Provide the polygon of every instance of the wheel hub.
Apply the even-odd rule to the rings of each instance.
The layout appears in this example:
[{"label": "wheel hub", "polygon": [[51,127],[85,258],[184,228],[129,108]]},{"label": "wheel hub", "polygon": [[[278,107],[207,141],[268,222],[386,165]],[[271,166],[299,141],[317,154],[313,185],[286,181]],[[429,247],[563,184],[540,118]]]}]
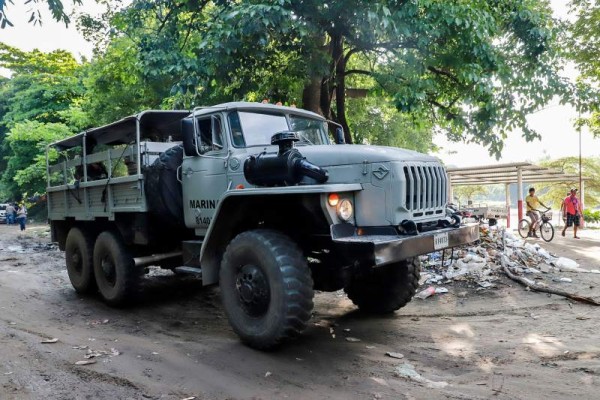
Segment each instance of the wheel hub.
[{"label": "wheel hub", "polygon": [[102,270],[106,279],[109,284],[114,285],[115,281],[115,269],[114,265],[110,259],[106,258],[105,257],[102,261]]},{"label": "wheel hub", "polygon": [[270,292],[267,278],[263,272],[259,267],[252,265],[246,265],[239,270],[236,279],[236,287],[241,305],[245,312],[250,315],[255,317],[263,315],[268,309],[270,298]]},{"label": "wheel hub", "polygon": [[82,258],[79,252],[77,251],[75,251],[71,256],[71,261],[73,266],[76,271],[80,272],[82,268],[81,261]]}]

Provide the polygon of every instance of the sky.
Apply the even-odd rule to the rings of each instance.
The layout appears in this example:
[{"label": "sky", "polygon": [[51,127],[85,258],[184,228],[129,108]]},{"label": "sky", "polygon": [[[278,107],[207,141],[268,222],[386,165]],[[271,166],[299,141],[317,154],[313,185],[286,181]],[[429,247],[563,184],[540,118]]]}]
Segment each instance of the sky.
[{"label": "sky", "polygon": [[[512,132],[506,140],[501,159],[498,161],[490,156],[486,148],[475,144],[449,142],[443,135],[435,136],[434,143],[443,149],[434,155],[442,159],[447,166],[463,167],[495,164],[499,162],[513,162],[526,161],[535,162],[547,157],[554,158],[579,155],[579,137],[573,122],[577,117],[576,111],[570,106],[554,103],[528,117],[529,125],[543,136],[541,141],[526,142],[518,131]],[[75,28],[75,24],[71,24],[67,30],[63,24],[53,21],[47,12],[43,12],[43,26],[33,26],[27,22],[29,15],[28,11],[31,7],[16,0],[14,5],[9,4],[8,15],[16,27],[0,30],[0,41],[12,46],[29,51],[35,48],[45,51],[51,51],[57,49],[65,49],[71,51],[79,60],[83,57],[91,58],[93,45],[87,42]],[[600,156],[600,139],[596,139],[584,128],[582,132],[582,154],[584,156]],[[556,17],[569,18],[566,0],[550,0]],[[83,9],[89,13],[99,13],[102,9],[92,0],[83,0]],[[574,79],[578,72],[572,67],[564,73]],[[67,9],[74,10],[71,0],[63,0]],[[0,69],[0,74],[7,75],[7,71]]]}]

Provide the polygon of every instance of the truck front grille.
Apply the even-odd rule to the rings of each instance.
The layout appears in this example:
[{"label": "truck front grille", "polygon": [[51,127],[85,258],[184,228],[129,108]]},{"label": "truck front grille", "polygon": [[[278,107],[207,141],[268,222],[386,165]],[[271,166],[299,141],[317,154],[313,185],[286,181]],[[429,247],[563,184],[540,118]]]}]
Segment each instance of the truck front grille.
[{"label": "truck front grille", "polygon": [[406,190],[405,205],[408,211],[412,211],[415,217],[426,215],[441,214],[447,201],[447,176],[443,167],[437,164],[427,163],[410,163],[403,167],[406,184]]}]

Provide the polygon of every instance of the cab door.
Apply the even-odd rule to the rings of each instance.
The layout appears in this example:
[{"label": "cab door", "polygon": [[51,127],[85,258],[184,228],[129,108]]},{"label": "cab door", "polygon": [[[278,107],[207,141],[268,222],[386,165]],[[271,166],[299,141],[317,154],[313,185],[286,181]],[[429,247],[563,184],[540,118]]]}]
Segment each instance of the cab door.
[{"label": "cab door", "polygon": [[223,118],[221,114],[208,115],[196,117],[195,126],[197,155],[192,157],[185,157],[182,166],[181,176],[183,190],[184,212],[185,223],[187,227],[196,229],[199,234],[207,230],[214,216],[219,199],[227,189],[227,164],[228,152],[224,129]]}]

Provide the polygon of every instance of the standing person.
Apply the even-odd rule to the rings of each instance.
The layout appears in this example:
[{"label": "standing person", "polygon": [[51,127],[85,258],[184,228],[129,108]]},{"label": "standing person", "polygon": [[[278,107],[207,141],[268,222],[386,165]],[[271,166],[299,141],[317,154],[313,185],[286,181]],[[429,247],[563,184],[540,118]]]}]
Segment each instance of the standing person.
[{"label": "standing person", "polygon": [[527,211],[526,215],[531,219],[531,224],[529,228],[528,236],[532,236],[538,238],[537,234],[535,232],[538,222],[540,218],[538,210],[539,206],[541,205],[548,208],[545,204],[543,204],[535,194],[535,188],[531,187],[529,190],[529,194],[526,198]]},{"label": "standing person", "polygon": [[17,210],[18,208],[17,203],[13,203],[14,210],[13,213],[13,224],[14,222],[16,225],[17,220],[16,222],[17,214]]},{"label": "standing person", "polygon": [[[563,199],[561,203],[559,214],[564,224],[566,225],[567,214],[566,212],[565,203],[565,199]],[[570,196],[570,191],[565,195],[568,197]]]},{"label": "standing person", "polygon": [[570,190],[570,195],[565,198],[563,202],[565,210],[567,214],[567,218],[565,226],[562,232],[562,236],[565,236],[567,228],[573,226],[574,228],[574,239],[580,239],[577,235],[577,231],[580,224],[580,220],[582,213],[581,203],[577,197],[577,189],[574,188]]},{"label": "standing person", "polygon": [[25,205],[21,204],[18,209],[17,212],[17,220],[19,223],[21,232],[22,231],[26,230],[25,229],[27,215],[27,211]]},{"label": "standing person", "polygon": [[11,225],[15,223],[15,218],[14,214],[15,212],[15,208],[10,202],[9,204],[6,208],[6,213],[7,225]]}]

